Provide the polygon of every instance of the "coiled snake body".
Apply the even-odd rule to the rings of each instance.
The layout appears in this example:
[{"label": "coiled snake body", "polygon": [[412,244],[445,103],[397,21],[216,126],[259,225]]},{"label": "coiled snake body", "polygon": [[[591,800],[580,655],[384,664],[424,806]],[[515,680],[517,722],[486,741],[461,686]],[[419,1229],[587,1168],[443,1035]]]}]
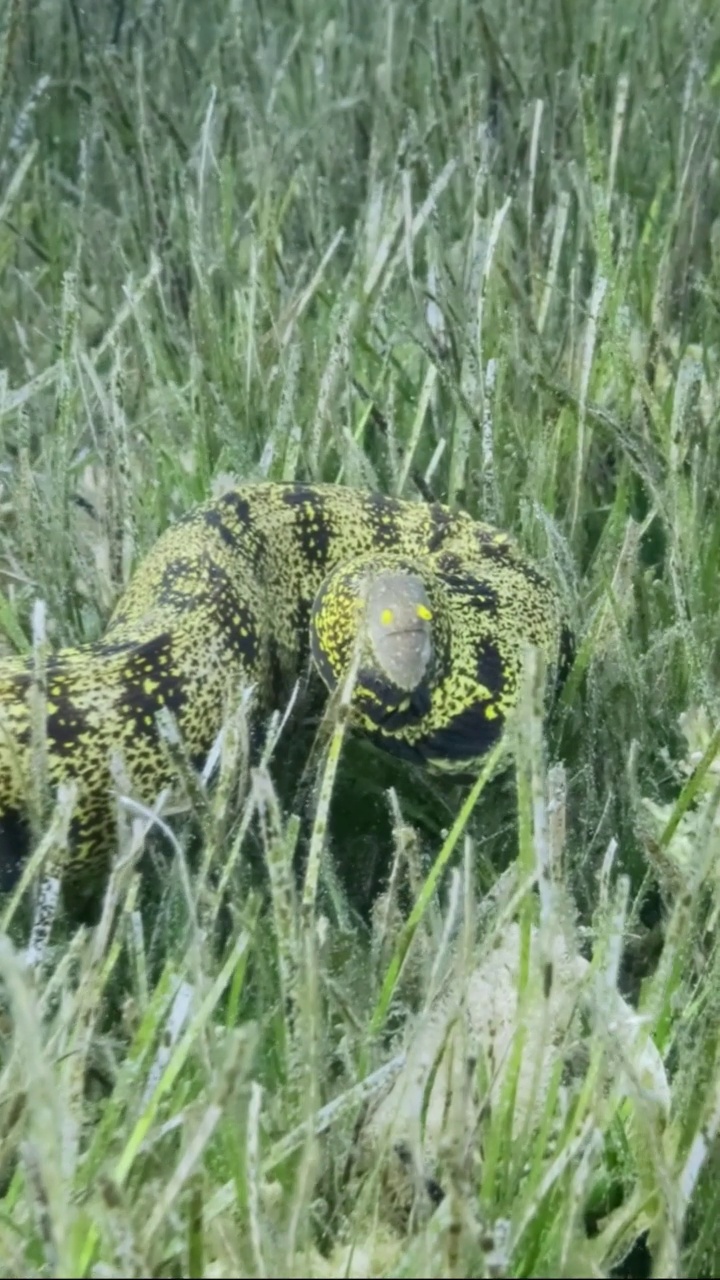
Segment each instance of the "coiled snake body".
[{"label": "coiled snake body", "polygon": [[[190,759],[202,763],[240,686],[253,682],[263,704],[271,706],[302,668],[309,652],[327,687],[334,689],[354,659],[358,667],[351,708],[354,723],[385,749],[440,769],[467,773],[497,738],[516,699],[524,644],[540,645],[552,665],[559,661],[568,637],[555,591],[505,534],[437,504],[426,505],[328,485],[262,483],[239,486],[189,513],[163,534],[138,569],[100,641],[51,655],[44,670],[45,760],[50,786],[74,778],[78,790],[65,883],[81,885],[104,871],[114,823],[113,755],[119,753],[135,794],[149,803],[172,781],[172,767],[158,735],[156,712],[164,706],[174,715]],[[35,679],[31,660],[13,657],[0,661],[0,841],[12,844],[25,819],[34,758],[30,693]]]}]

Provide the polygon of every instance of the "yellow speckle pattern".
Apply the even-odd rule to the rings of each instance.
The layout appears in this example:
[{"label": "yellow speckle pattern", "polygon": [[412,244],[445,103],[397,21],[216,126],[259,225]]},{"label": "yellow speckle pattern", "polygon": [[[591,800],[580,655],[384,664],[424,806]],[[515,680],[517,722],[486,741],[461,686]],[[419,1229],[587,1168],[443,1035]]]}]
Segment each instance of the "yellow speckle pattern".
[{"label": "yellow speckle pattern", "polygon": [[[360,662],[353,702],[353,722],[383,748],[438,769],[468,773],[494,742],[517,698],[523,645],[541,645],[552,665],[560,660],[567,635],[556,593],[508,536],[438,504],[427,505],[334,486],[266,483],[236,487],[188,514],[163,534],[140,566],[99,642],[52,655],[46,670],[46,746],[50,785],[74,778],[79,789],[67,881],[71,891],[104,874],[114,821],[113,761],[117,759],[134,793],[147,804],[174,781],[172,768],[158,735],[156,713],[164,706],[174,714],[190,758],[200,766],[219,731],[225,711],[241,686],[253,683],[264,706],[277,706],[310,654],[328,688],[334,689],[360,644]],[[8,837],[22,821],[31,785],[30,702],[32,667],[22,658],[0,661],[0,836]],[[369,644],[364,612],[369,586],[380,571],[400,598],[408,580],[411,626],[398,627],[383,646]],[[389,624],[408,613],[401,600],[388,608]]]}]

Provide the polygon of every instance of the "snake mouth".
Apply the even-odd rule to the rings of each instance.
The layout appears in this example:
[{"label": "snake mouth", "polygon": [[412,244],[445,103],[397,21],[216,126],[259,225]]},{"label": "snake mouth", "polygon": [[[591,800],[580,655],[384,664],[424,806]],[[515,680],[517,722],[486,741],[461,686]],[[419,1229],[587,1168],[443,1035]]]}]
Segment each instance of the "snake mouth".
[{"label": "snake mouth", "polygon": [[376,652],[376,660],[380,666],[385,671],[390,682],[409,693],[422,686],[432,661],[432,643],[428,633],[427,623],[418,623],[394,628],[384,636],[382,649]]}]

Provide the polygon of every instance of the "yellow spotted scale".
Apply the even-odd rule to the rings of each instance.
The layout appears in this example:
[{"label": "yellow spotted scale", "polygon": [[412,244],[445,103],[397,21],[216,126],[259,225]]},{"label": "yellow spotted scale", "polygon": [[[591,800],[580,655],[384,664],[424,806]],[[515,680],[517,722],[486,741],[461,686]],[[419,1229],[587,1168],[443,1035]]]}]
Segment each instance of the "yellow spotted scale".
[{"label": "yellow spotted scale", "polygon": [[[135,795],[149,804],[174,780],[172,766],[160,740],[156,715],[163,706],[174,715],[191,761],[202,765],[241,686],[253,683],[263,707],[277,706],[309,658],[331,691],[344,679],[352,659],[359,664],[352,704],[352,722],[384,749],[437,769],[467,774],[496,740],[516,699],[524,645],[541,646],[551,666],[561,665],[570,640],[555,591],[506,534],[438,504],[417,503],[331,485],[260,483],[235,487],[189,513],[163,534],[142,562],[99,641],[50,656],[45,673],[46,755],[50,785],[73,779],[79,785],[65,883],[71,894],[105,873],[116,818],[111,760],[118,753]],[[0,851],[6,861],[19,851],[30,791],[32,661],[11,657],[0,661]]]}]

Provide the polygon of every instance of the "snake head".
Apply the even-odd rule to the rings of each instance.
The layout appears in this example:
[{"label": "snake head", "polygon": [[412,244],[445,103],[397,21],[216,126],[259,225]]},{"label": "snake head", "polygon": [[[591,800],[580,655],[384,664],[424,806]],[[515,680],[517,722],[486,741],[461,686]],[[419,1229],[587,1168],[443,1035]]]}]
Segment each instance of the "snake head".
[{"label": "snake head", "polygon": [[310,616],[311,651],[314,662],[328,689],[332,692],[346,677],[354,660],[357,666],[351,702],[355,719],[370,732],[401,730],[404,726],[418,723],[430,711],[432,679],[436,661],[437,624],[435,611],[422,572],[402,561],[362,557],[331,572],[317,592]]}]

